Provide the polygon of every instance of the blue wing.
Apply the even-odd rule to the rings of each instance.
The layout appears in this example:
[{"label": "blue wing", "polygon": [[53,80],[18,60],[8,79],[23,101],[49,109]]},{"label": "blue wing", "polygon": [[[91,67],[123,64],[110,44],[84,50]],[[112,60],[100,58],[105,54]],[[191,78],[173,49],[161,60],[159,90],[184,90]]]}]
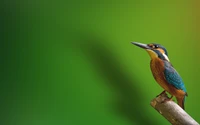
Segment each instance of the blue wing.
[{"label": "blue wing", "polygon": [[186,89],[182,80],[179,74],[178,73],[169,62],[165,62],[165,67],[164,74],[166,79],[168,83],[172,85],[178,89],[180,89],[184,91],[185,93],[186,91]]}]

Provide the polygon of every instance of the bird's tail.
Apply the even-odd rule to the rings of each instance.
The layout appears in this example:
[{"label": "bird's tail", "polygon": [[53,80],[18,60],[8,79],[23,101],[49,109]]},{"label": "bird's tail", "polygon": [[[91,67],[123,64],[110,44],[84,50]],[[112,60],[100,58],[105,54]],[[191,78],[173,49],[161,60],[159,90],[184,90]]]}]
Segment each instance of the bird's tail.
[{"label": "bird's tail", "polygon": [[177,100],[178,105],[184,110],[185,110],[184,104],[185,96],[181,98],[180,97],[178,98],[179,97],[176,98]]}]

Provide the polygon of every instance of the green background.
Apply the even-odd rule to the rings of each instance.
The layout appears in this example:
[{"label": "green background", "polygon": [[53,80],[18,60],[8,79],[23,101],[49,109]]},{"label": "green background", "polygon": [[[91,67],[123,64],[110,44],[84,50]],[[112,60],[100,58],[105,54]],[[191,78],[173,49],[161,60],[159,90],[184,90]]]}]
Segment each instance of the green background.
[{"label": "green background", "polygon": [[3,125],[144,125],[148,124],[157,125],[168,125],[169,123],[158,113],[150,106],[150,101],[158,94],[162,91],[161,87],[156,83],[152,76],[149,66],[150,58],[144,50],[130,44],[131,41],[136,41],[144,43],[156,42],[161,44],[167,48],[170,60],[182,77],[184,81],[189,95],[185,102],[186,111],[196,120],[200,123],[199,92],[199,62],[199,44],[200,37],[199,32],[199,10],[198,1],[174,1],[162,2],[159,0],[147,1],[149,0],[134,0],[124,1],[100,0],[94,1],[90,0],[58,1],[41,0],[13,1],[8,0],[1,2],[1,43],[0,47],[1,61],[0,107],[1,117],[0,124]]}]

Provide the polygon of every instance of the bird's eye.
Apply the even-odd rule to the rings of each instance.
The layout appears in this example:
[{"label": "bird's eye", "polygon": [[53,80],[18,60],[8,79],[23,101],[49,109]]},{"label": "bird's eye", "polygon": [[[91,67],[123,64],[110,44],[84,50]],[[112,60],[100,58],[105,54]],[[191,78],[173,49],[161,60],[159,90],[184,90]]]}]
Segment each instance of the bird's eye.
[{"label": "bird's eye", "polygon": [[158,48],[158,45],[154,45],[155,48]]}]

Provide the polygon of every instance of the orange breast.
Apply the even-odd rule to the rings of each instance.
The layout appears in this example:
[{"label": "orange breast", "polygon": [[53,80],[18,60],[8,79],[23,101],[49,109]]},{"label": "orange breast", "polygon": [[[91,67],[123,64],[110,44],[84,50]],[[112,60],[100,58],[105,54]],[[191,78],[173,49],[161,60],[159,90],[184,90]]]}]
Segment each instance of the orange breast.
[{"label": "orange breast", "polygon": [[164,62],[162,62],[162,60],[158,58],[154,58],[153,60],[152,58],[150,65],[152,73],[155,79],[163,89],[168,90],[168,87],[166,81],[164,77]]}]

